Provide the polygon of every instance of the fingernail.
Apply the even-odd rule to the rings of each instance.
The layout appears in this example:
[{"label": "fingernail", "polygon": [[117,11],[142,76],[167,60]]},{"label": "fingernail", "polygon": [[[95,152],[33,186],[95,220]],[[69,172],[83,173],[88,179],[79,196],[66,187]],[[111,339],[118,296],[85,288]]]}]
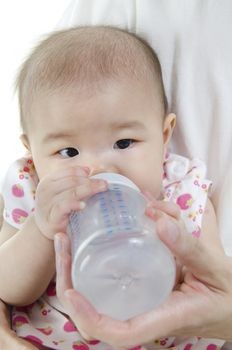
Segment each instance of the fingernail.
[{"label": "fingernail", "polygon": [[107,187],[107,182],[104,182],[106,181],[99,179],[101,180],[96,180],[97,186],[99,190],[105,190]]},{"label": "fingernail", "polygon": [[146,208],[146,213],[149,217],[154,218],[156,213],[156,211],[153,207],[149,206]]},{"label": "fingernail", "polygon": [[84,209],[86,207],[86,203],[84,201],[80,201],[79,204],[79,206],[80,210]]}]

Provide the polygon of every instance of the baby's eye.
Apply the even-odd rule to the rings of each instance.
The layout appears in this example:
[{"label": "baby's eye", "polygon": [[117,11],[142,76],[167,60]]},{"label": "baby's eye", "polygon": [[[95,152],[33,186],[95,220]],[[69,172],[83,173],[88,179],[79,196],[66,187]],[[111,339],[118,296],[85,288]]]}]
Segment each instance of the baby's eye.
[{"label": "baby's eye", "polygon": [[62,157],[67,158],[75,157],[75,156],[79,155],[79,151],[75,148],[71,147],[66,147],[68,148],[65,148],[61,150],[58,152]]},{"label": "baby's eye", "polygon": [[122,139],[118,141],[114,144],[114,148],[117,149],[125,149],[130,147],[135,141],[131,139]]}]

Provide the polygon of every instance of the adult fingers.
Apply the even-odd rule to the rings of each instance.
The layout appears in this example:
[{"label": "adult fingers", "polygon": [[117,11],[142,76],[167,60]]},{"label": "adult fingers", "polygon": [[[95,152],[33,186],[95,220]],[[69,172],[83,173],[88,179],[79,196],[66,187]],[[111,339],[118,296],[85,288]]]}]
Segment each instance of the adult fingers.
[{"label": "adult fingers", "polygon": [[[218,303],[221,305],[224,293],[218,293],[218,279],[214,276],[216,283],[211,283],[212,289],[209,289],[207,283],[202,283],[189,273],[189,278],[185,278],[184,288],[173,292],[164,304],[157,309],[124,322],[114,320],[104,315],[98,314],[94,307],[90,305],[84,297],[70,287],[69,281],[63,277],[63,287],[60,287],[61,292],[61,296],[67,311],[77,326],[85,332],[95,338],[112,345],[118,348],[122,347],[129,348],[162,336],[181,335],[194,335],[198,334],[207,337],[212,337],[216,334],[215,329],[211,330],[207,328],[211,319],[218,320],[218,310],[216,316],[211,313],[215,313],[214,306]],[[168,245],[170,249],[191,267],[195,268],[197,277],[198,269],[203,276],[207,270],[210,270],[208,263],[203,260],[203,267],[196,268],[197,259],[203,250],[196,245],[194,239],[198,242],[196,238],[189,236],[178,227],[173,227],[171,219],[171,225],[165,223],[163,229],[159,228],[159,234],[161,238]],[[68,266],[63,258],[63,264],[67,267],[60,270],[64,273],[68,275]],[[190,252],[195,254],[196,259],[192,259],[188,256]],[[188,314],[192,314],[191,318],[187,317]],[[218,262],[223,258],[219,257]],[[69,254],[67,250],[65,255]],[[188,286],[188,280],[191,279]],[[226,269],[228,272],[228,265]]]},{"label": "adult fingers", "polygon": [[144,343],[148,342],[166,335],[171,335],[170,332],[177,326],[177,322],[173,322],[175,314],[172,309],[170,312],[170,306],[175,304],[174,309],[178,312],[178,293],[174,292],[174,296],[172,299],[172,304],[168,303],[150,312],[133,318],[127,321],[123,321],[115,320],[105,315],[97,313],[94,307],[79,293],[73,289],[69,289],[64,293],[66,307],[74,323],[85,332],[93,337],[111,345],[117,348],[131,348]]},{"label": "adult fingers", "polygon": [[116,346],[117,348],[137,345],[131,335],[136,335],[139,340],[147,326],[140,328],[140,322],[137,326],[135,320],[133,323],[114,320],[107,316],[98,314],[94,307],[79,293],[72,288],[71,273],[70,275],[71,267],[71,253],[69,240],[67,235],[59,233],[55,237],[56,264],[57,272],[57,295],[67,313],[71,318],[77,327],[82,333],[84,337],[90,336],[94,338]]},{"label": "adult fingers", "polygon": [[[67,235],[62,233],[59,233],[55,235],[54,245],[55,244],[56,267],[57,274],[56,283],[57,296],[63,305],[66,310],[67,308],[65,296],[65,291],[72,289],[71,268],[71,260],[72,262],[71,253],[71,248],[69,239]],[[78,327],[79,331],[85,340],[92,340],[92,337],[89,337],[85,332],[81,330],[79,326]],[[70,317],[72,315],[69,313]]]},{"label": "adult fingers", "polygon": [[226,266],[226,258],[219,245],[218,246],[210,247],[203,242],[202,240],[187,233],[184,227],[173,221],[167,218],[161,218],[156,225],[158,235],[160,238],[187,269],[197,277],[200,280],[213,288],[223,289],[226,286],[228,278],[228,272]]},{"label": "adult fingers", "polygon": [[65,291],[66,290],[72,288],[71,271],[71,249],[69,239],[66,233],[58,233],[55,235],[54,244],[55,249],[56,267],[57,276],[56,278],[56,282],[57,296],[63,304],[64,300],[63,296]]},{"label": "adult fingers", "polygon": [[146,213],[154,219],[157,218],[157,220],[160,216],[160,213],[164,213],[168,215],[177,220],[179,220],[181,215],[180,208],[175,203],[162,201],[156,199],[147,191],[142,191],[145,196],[147,200],[147,206]]}]

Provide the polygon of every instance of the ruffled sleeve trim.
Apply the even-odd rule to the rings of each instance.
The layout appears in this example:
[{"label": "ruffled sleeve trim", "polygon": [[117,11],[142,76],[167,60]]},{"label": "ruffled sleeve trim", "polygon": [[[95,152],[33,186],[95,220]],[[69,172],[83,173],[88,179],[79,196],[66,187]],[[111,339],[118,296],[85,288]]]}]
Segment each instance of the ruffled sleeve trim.
[{"label": "ruffled sleeve trim", "polygon": [[187,230],[195,236],[200,236],[201,232],[202,220],[209,192],[212,182],[205,178],[206,174],[206,166],[202,160],[195,158],[190,160],[190,159],[174,154],[168,154],[164,163],[163,190],[163,194],[164,200],[174,202],[180,207],[182,219],[184,220]]}]

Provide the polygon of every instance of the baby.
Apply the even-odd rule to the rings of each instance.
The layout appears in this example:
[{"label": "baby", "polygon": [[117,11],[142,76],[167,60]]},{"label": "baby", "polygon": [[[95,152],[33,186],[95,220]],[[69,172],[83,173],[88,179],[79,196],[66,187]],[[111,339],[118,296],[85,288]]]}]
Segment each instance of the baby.
[{"label": "baby", "polygon": [[[14,306],[12,316],[13,327],[18,336],[28,340],[39,349],[78,349],[81,345],[86,349],[109,349],[109,345],[96,341],[85,341],[60,304],[56,296],[55,269],[53,239],[57,232],[66,232],[70,212],[84,209],[86,198],[107,189],[107,182],[89,177],[100,172],[115,172],[130,178],[139,188],[158,200],[172,201],[178,204],[181,210],[181,216],[190,234],[199,237],[203,230],[202,239],[211,235],[211,243],[216,232],[214,211],[206,195],[211,182],[205,179],[205,165],[198,159],[191,160],[174,154],[168,154],[167,149],[176,121],[175,114],[168,113],[160,66],[157,56],[144,40],[133,34],[116,28],[95,26],[74,28],[52,34],[35,48],[20,70],[17,82],[23,134],[20,138],[28,151],[27,155],[14,162],[6,175],[3,190],[5,204],[4,221],[1,233],[0,262],[0,280],[5,282],[0,285],[0,299]],[[185,348],[202,341],[194,337],[190,339],[169,338],[154,341],[148,348],[172,347]],[[206,345],[212,344],[212,340],[204,340]]]}]

